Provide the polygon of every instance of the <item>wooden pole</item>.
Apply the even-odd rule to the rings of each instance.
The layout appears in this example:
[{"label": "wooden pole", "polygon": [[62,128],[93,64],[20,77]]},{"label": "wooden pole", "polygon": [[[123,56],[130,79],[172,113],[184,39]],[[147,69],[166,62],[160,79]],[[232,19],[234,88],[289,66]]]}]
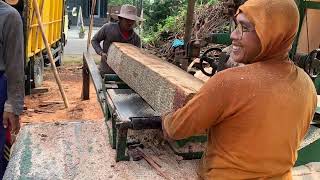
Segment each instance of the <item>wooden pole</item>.
[{"label": "wooden pole", "polygon": [[46,47],[49,58],[53,72],[55,78],[59,88],[61,94],[64,102],[65,107],[68,108],[69,108],[69,103],[64,91],[63,87],[62,86],[61,81],[58,74],[57,69],[55,65],[54,59],[47,39],[45,33],[41,17],[38,5],[37,0],[33,0],[33,4],[36,14],[38,21],[39,26],[41,31],[43,40]]},{"label": "wooden pole", "polygon": [[94,12],[95,12],[96,0],[92,0],[91,15],[90,19],[90,23],[88,35],[87,44],[87,51],[89,51],[89,49],[91,42],[91,37],[93,26]]},{"label": "wooden pole", "polygon": [[137,147],[137,149],[141,156],[147,161],[149,165],[157,171],[157,173],[165,179],[167,180],[171,180],[171,178],[166,175],[161,169],[159,166],[151,157],[147,156],[141,148]]},{"label": "wooden pole", "polygon": [[83,55],[83,64],[82,73],[83,81],[82,90],[81,99],[84,100],[89,100],[90,98],[90,78],[88,66],[85,59],[86,57],[87,56]]},{"label": "wooden pole", "polygon": [[185,47],[190,40],[191,38],[192,28],[194,15],[195,1],[197,0],[189,0],[188,2],[188,6],[187,13],[185,29],[184,39]]}]

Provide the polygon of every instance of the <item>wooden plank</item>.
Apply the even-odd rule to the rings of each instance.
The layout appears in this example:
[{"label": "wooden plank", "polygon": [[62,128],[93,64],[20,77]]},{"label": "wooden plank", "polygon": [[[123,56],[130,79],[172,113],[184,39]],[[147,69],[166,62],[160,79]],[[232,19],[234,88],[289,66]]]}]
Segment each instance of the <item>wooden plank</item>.
[{"label": "wooden plank", "polygon": [[200,89],[203,84],[203,82],[177,67],[132,45],[120,43],[114,43],[109,47],[108,58],[108,65],[116,72],[118,76],[143,98],[146,102],[150,104],[153,109],[162,114],[172,111],[184,105]]},{"label": "wooden plank", "polygon": [[[299,38],[297,53],[309,53],[313,50],[319,48],[320,42],[320,35],[319,37],[320,31],[319,24],[320,12],[319,10],[311,9],[307,9],[306,12],[307,15],[304,18],[301,31]],[[312,0],[315,2],[320,2],[320,0]]]},{"label": "wooden plank", "polygon": [[137,147],[138,152],[140,153],[145,160],[149,163],[151,167],[157,171],[157,173],[165,179],[167,180],[171,180],[171,178],[166,175],[162,170],[158,163],[156,162],[141,149],[142,148]]},{"label": "wooden plank", "polygon": [[34,94],[45,93],[49,92],[49,89],[46,87],[41,87],[37,88],[31,89],[31,94]]}]

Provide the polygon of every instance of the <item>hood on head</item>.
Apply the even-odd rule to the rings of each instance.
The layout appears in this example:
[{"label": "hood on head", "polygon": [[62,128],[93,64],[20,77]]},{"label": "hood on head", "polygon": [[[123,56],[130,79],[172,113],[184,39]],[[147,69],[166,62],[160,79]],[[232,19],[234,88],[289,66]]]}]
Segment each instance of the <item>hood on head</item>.
[{"label": "hood on head", "polygon": [[261,44],[261,52],[253,62],[269,60],[274,59],[283,59],[288,58],[288,53],[291,48],[297,32],[299,23],[299,14],[297,6],[294,0],[247,0],[243,5],[239,7],[237,14],[244,13],[247,18],[254,24],[256,32],[260,40]]}]

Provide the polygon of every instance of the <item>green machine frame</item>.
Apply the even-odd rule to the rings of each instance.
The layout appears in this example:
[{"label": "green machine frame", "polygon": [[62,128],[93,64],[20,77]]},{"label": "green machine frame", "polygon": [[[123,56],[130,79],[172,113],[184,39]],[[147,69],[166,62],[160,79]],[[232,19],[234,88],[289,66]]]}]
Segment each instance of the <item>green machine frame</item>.
[{"label": "green machine frame", "polygon": [[[129,144],[127,137],[128,130],[161,129],[161,118],[157,114],[157,113],[150,110],[151,116],[137,116],[126,118],[121,117],[121,107],[117,103],[116,95],[109,90],[121,91],[123,90],[130,93],[124,94],[131,97],[135,96],[134,91],[129,88],[117,75],[107,75],[102,79],[93,59],[89,53],[84,53],[83,84],[82,95],[82,99],[89,99],[89,85],[90,75],[96,90],[98,99],[98,100],[105,116],[105,122],[109,135],[109,141],[113,149],[116,149],[116,161],[122,161],[129,160],[129,156],[127,155],[127,151]],[[302,165],[311,162],[320,162],[320,157],[317,152],[320,152],[320,131],[319,124],[315,123],[311,127],[298,153],[298,159],[296,165]],[[201,152],[185,152],[179,151],[179,148],[184,146],[191,142],[203,143],[207,140],[207,136],[196,136],[184,140],[176,141],[170,144],[171,149],[178,155],[183,157],[185,159],[196,159],[201,157],[203,153]],[[297,44],[306,9],[310,8],[313,9],[320,9],[320,3],[318,2],[306,1],[300,0],[298,4],[301,17],[298,36],[296,38],[295,43],[290,54],[296,54]],[[218,44],[231,45],[230,33],[216,33],[211,36],[211,42]],[[143,109],[153,109],[148,105],[141,101],[143,105]],[[315,117],[319,117],[320,113],[320,108],[318,108]],[[138,96],[137,101],[140,101]]]}]

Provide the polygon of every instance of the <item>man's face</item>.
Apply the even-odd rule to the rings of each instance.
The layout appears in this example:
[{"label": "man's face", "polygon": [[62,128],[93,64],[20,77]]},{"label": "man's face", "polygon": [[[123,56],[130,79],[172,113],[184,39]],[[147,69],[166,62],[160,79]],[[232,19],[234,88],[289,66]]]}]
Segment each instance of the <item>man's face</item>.
[{"label": "man's face", "polygon": [[247,18],[243,13],[241,13],[237,15],[236,20],[237,27],[231,34],[232,46],[231,57],[235,62],[240,63],[247,64],[253,61],[259,54],[261,50],[261,45],[260,40],[256,33],[254,26]]},{"label": "man's face", "polygon": [[131,20],[123,18],[119,18],[119,22],[121,27],[124,31],[131,31],[133,28],[135,24],[135,21],[133,20]]}]

